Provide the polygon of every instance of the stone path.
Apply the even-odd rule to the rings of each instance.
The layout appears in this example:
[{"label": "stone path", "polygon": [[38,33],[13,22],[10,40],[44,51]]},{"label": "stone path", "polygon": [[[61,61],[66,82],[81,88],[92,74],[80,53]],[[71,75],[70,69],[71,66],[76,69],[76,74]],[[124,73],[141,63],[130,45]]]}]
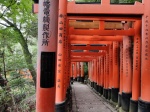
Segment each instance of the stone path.
[{"label": "stone path", "polygon": [[92,88],[84,84],[78,83],[79,82],[74,82],[74,84],[72,86],[72,100],[73,106],[72,104],[73,111],[71,112],[118,112],[110,105],[109,104],[106,100],[103,100],[105,99],[99,96],[99,95],[94,92]]}]

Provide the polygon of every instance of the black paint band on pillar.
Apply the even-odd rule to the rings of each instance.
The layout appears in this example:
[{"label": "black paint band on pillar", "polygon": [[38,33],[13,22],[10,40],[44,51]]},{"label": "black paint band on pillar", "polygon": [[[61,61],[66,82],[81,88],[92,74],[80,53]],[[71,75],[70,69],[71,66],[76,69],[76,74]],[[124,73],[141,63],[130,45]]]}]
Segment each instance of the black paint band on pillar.
[{"label": "black paint band on pillar", "polygon": [[[138,110],[138,101],[131,100],[133,99],[131,98],[130,102],[130,106],[129,111],[132,112],[137,112]],[[144,110],[144,112],[145,112],[145,111]]]},{"label": "black paint band on pillar", "polygon": [[112,88],[111,93],[111,97],[112,101],[117,103],[118,102],[118,98],[119,88]]},{"label": "black paint band on pillar", "polygon": [[108,100],[112,99],[111,98],[111,88],[109,88],[108,91]]},{"label": "black paint band on pillar", "polygon": [[148,102],[142,101],[144,100],[139,99],[138,104],[138,112],[150,112],[150,103]]},{"label": "black paint band on pillar", "polygon": [[119,93],[118,96],[118,107],[121,107],[121,104],[122,94]]},{"label": "black paint band on pillar", "polygon": [[41,69],[40,78],[41,76],[40,81],[40,87],[43,88],[49,88],[54,87],[55,79],[55,52],[41,52]]},{"label": "black paint band on pillar", "polygon": [[126,93],[122,92],[122,97],[121,101],[122,109],[125,111],[129,111],[130,99],[132,95],[132,93]]},{"label": "black paint band on pillar", "polygon": [[63,102],[55,105],[56,112],[66,112],[67,111],[66,108],[66,101]]}]

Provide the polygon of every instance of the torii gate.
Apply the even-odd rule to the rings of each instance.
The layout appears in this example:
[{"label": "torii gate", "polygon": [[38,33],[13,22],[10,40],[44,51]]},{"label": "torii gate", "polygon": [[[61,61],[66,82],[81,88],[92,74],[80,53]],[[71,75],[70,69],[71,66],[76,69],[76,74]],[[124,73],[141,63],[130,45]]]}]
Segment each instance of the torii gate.
[{"label": "torii gate", "polygon": [[[66,92],[69,85],[69,80],[67,79],[70,73],[69,67],[70,63],[70,56],[69,58],[70,51],[69,44],[102,44],[103,42],[101,38],[104,36],[104,41],[110,44],[115,35],[120,40],[119,36],[123,36],[123,47],[122,51],[125,55],[121,56],[123,67],[121,68],[125,68],[120,75],[123,80],[120,91],[120,95],[122,99],[122,110],[129,110],[129,103],[131,111],[136,112],[138,107],[138,112],[148,112],[150,108],[150,80],[150,68],[149,70],[150,62],[149,55],[150,49],[149,44],[150,40],[149,33],[150,27],[149,23],[150,19],[150,10],[149,3],[150,5],[150,0],[145,0],[141,3],[137,2],[133,5],[111,5],[109,0],[101,0],[101,4],[75,4],[75,1],[69,2],[67,4],[67,0],[40,0],[38,5],[34,3],[34,11],[35,13],[39,12],[38,21],[39,23],[38,28],[38,50],[37,73],[37,83],[36,106],[36,112],[54,112],[56,107],[56,112],[65,112],[66,100]],[[83,29],[77,29],[69,28],[69,20],[95,20],[100,21],[101,25],[100,29],[89,30]],[[130,21],[134,22],[133,28],[129,28],[129,26],[124,22],[124,30],[114,30],[108,31],[104,29],[104,21]],[[129,57],[129,52],[127,49],[131,45],[129,36],[134,36],[134,47],[133,70],[133,77],[131,70],[131,61]],[[109,66],[108,61],[108,56],[107,56],[100,59],[100,63],[106,64],[100,68],[105,70],[105,73],[111,73],[105,69]],[[106,89],[105,94],[107,97],[109,84],[108,78],[105,74],[104,79],[104,88]],[[116,97],[118,89],[119,89],[118,84],[114,87],[110,84],[112,88],[112,98]],[[140,33],[141,23],[142,19],[142,39]],[[88,36],[89,40],[83,40],[84,35]],[[96,15],[111,15],[110,17],[100,16],[93,16]],[[128,15],[138,16],[136,17],[128,17]],[[106,37],[110,39],[110,42],[106,41]],[[80,15],[84,14],[84,16],[76,16],[76,14]],[[113,36],[111,39],[105,36]],[[130,102],[131,93],[133,95]],[[140,53],[140,47],[142,44],[141,51]],[[118,15],[125,15],[121,17]],[[116,45],[114,43],[114,50]],[[93,79],[97,82],[96,78]],[[141,58],[141,64],[139,63]],[[66,38],[68,35],[69,39]],[[140,88],[140,83],[141,85],[141,91]],[[87,16],[89,14],[92,16]],[[93,41],[91,41],[93,37]],[[66,65],[66,69],[64,68]]]}]

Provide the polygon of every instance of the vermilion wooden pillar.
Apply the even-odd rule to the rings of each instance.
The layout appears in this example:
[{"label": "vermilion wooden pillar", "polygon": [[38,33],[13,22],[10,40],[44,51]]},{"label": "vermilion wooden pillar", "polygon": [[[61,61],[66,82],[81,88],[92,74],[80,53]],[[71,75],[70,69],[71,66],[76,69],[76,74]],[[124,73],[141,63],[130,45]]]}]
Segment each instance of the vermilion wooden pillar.
[{"label": "vermilion wooden pillar", "polygon": [[98,79],[97,65],[97,57],[94,61],[94,65],[95,77],[95,89],[97,92],[98,89],[97,87],[98,83],[97,81]]},{"label": "vermilion wooden pillar", "polygon": [[[64,90],[63,91],[64,93],[63,94],[66,99],[67,84],[69,82],[67,81],[68,75],[68,53],[67,40],[67,36],[66,38],[67,34],[66,30],[68,30],[66,28],[67,24],[66,26],[67,20],[64,24],[64,31],[65,29],[64,34],[63,42],[63,46],[64,54],[63,52],[64,63],[64,67],[62,68],[64,68],[63,72],[64,70],[64,74],[63,77],[64,75],[63,80],[64,84],[63,85]],[[67,18],[66,17],[66,19],[67,19]]]},{"label": "vermilion wooden pillar", "polygon": [[90,62],[88,62],[88,83],[91,84],[90,81]]},{"label": "vermilion wooden pillar", "polygon": [[107,93],[106,88],[106,78],[107,74],[106,76],[107,71],[106,73],[106,66],[107,66],[106,62],[107,64],[106,59],[106,54],[104,57],[104,73],[103,78],[104,84],[103,91],[103,95],[105,98]]},{"label": "vermilion wooden pillar", "polygon": [[96,90],[98,93],[98,85],[99,81],[98,83],[99,76],[98,69],[99,64],[98,66],[98,56],[96,59]]},{"label": "vermilion wooden pillar", "polygon": [[142,50],[141,67],[141,96],[138,103],[138,112],[149,112],[150,108],[150,8],[149,3],[150,5],[150,0],[143,0],[143,2],[145,6],[144,11],[144,15],[142,17]]},{"label": "vermilion wooden pillar", "polygon": [[92,60],[91,63],[91,77],[92,87],[94,88],[95,83],[95,79],[94,68],[94,60]]},{"label": "vermilion wooden pillar", "polygon": [[97,67],[96,69],[97,73],[97,92],[99,92],[99,74],[100,76],[99,71],[99,57],[97,55],[97,63],[96,61]]},{"label": "vermilion wooden pillar", "polygon": [[[59,16],[58,21],[58,36],[57,43],[58,41],[57,51],[57,69],[56,86],[56,99],[55,104],[56,102],[56,112],[66,112],[66,107],[65,109],[66,101],[66,97],[64,85],[64,77],[65,79],[64,72],[64,71],[65,62],[64,57],[65,59],[64,54],[65,56],[64,51],[64,46],[65,44],[64,39],[66,36],[66,26],[67,20],[66,16],[67,10],[67,0],[59,0],[59,7],[58,18]],[[56,12],[55,14],[57,14]],[[52,10],[53,12],[53,9]]]},{"label": "vermilion wooden pillar", "polygon": [[99,59],[99,69],[98,67],[99,71],[99,91],[100,95],[102,90],[101,91],[102,88],[102,84],[101,79],[102,81],[101,77],[102,79],[102,73],[101,66],[102,68],[101,59],[102,56],[100,56]]},{"label": "vermilion wooden pillar", "polygon": [[75,81],[77,81],[77,62],[74,62],[73,71],[74,72],[74,76],[73,76]]},{"label": "vermilion wooden pillar", "polygon": [[91,71],[90,60],[88,63],[88,78],[90,86],[91,86]]},{"label": "vermilion wooden pillar", "polygon": [[82,62],[80,62],[81,70],[81,80],[80,80],[83,84],[84,82],[84,63]]},{"label": "vermilion wooden pillar", "polygon": [[79,83],[80,79],[80,75],[81,77],[80,70],[80,62],[77,62],[77,80]]},{"label": "vermilion wooden pillar", "polygon": [[108,95],[109,87],[109,52],[106,52],[106,61],[105,64],[106,62],[105,68],[105,72],[106,70],[105,75],[105,98],[108,99]]},{"label": "vermilion wooden pillar", "polygon": [[89,76],[91,87],[93,87],[93,76],[92,78],[93,74],[92,71],[93,73],[92,62],[91,60],[89,63]]},{"label": "vermilion wooden pillar", "polygon": [[[121,102],[122,108],[125,111],[129,111],[129,107],[130,101],[132,90],[132,50],[131,52],[132,48],[132,38],[127,36],[124,36],[123,39],[123,89]],[[124,29],[128,29],[130,24],[131,23],[123,23],[124,25]]]},{"label": "vermilion wooden pillar", "polygon": [[[69,63],[68,65],[69,60],[68,55],[68,45],[67,47],[68,43],[67,36],[67,32],[65,32],[64,42],[65,40],[64,46],[64,50],[65,50],[64,54],[65,58],[64,56],[65,60],[65,64],[64,71],[64,86],[65,90],[64,91],[64,95],[66,95],[66,93],[68,86],[68,71],[69,73],[68,69]],[[67,26],[66,23],[68,22],[64,23],[65,27]]]},{"label": "vermilion wooden pillar", "polygon": [[133,56],[133,71],[132,86],[132,97],[130,101],[130,112],[137,112],[138,110],[138,100],[140,96],[141,88],[140,90],[141,86],[140,82],[141,76],[141,65],[140,67],[141,63],[141,22],[142,21],[138,20],[134,22],[135,35],[134,38],[134,47],[133,51],[134,49]]},{"label": "vermilion wooden pillar", "polygon": [[100,60],[101,64],[100,62],[101,66],[101,70],[100,83],[101,84],[100,87],[100,94],[102,95],[103,94],[104,82],[104,56],[101,56]]},{"label": "vermilion wooden pillar", "polygon": [[100,56],[98,56],[97,59],[97,92],[101,93],[100,92],[100,88],[99,90],[100,86]]},{"label": "vermilion wooden pillar", "polygon": [[109,101],[111,98],[111,92],[113,81],[113,71],[112,67],[113,69],[112,63],[113,65],[113,44],[110,44],[109,47],[109,84],[108,97]]},{"label": "vermilion wooden pillar", "polygon": [[118,102],[118,98],[119,86],[119,42],[115,41],[114,43],[113,41],[113,82],[111,96],[112,101],[117,102]]},{"label": "vermilion wooden pillar", "polygon": [[48,1],[41,0],[40,2],[39,0],[39,5],[38,24],[38,50],[37,69],[37,74],[36,101],[36,112],[54,112],[55,110],[55,74],[56,62],[57,38],[57,33],[58,19],[56,14],[58,13],[58,0],[46,0]]},{"label": "vermilion wooden pillar", "polygon": [[74,72],[74,64],[75,63],[71,62],[70,71],[70,78],[71,84],[73,84],[73,80]]},{"label": "vermilion wooden pillar", "polygon": [[94,89],[97,90],[97,81],[96,83],[97,79],[97,74],[96,70],[97,64],[96,63],[96,59],[93,59],[93,72],[94,84]]},{"label": "vermilion wooden pillar", "polygon": [[123,87],[123,42],[120,42],[120,85],[118,97],[118,105],[120,108],[121,104],[121,100]]}]

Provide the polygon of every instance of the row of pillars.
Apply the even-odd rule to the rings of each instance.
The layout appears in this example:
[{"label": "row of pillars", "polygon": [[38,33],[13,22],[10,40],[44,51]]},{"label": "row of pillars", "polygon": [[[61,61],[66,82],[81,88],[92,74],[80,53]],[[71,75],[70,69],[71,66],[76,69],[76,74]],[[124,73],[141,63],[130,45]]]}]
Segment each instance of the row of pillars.
[{"label": "row of pillars", "polygon": [[84,83],[85,76],[84,71],[84,62],[71,62],[71,81],[74,82],[72,81],[77,81],[83,83]]},{"label": "row of pillars", "polygon": [[[106,98],[116,103],[118,103],[118,105],[122,110],[132,112],[149,112],[150,108],[150,92],[149,88],[150,88],[149,84],[150,84],[148,80],[149,76],[144,70],[148,70],[149,66],[144,66],[145,68],[142,67],[145,63],[148,60],[146,56],[147,55],[146,53],[144,57],[141,57],[141,22],[142,21],[138,20],[133,23],[129,22],[123,22],[124,28],[126,30],[133,26],[135,30],[135,35],[133,38],[128,36],[123,36],[123,42],[119,42],[115,41],[108,45],[106,45],[110,47],[108,51],[104,51],[100,50],[99,52],[105,52],[105,54],[97,57],[89,62],[88,61],[89,79],[90,85],[98,92]],[[142,63],[141,62],[141,58],[145,58]],[[143,44],[142,47],[147,45],[148,44]]]},{"label": "row of pillars", "polygon": [[[142,39],[141,36],[141,20],[135,20],[134,25],[135,35],[133,40],[131,37],[125,36],[123,38],[123,42],[113,42],[112,44],[108,45],[110,49],[109,51],[105,51],[105,55],[99,56],[92,60],[88,63],[89,67],[89,79],[92,87],[93,87],[107,98],[108,98],[115,102],[122,102],[118,105],[121,105],[122,109],[126,111],[137,112],[137,108],[139,112],[149,112],[150,108],[150,80],[150,71],[149,67],[150,63],[149,54],[150,50],[149,45],[150,40],[149,37],[149,31],[150,27],[149,22],[150,18],[148,0],[146,0],[148,4],[145,4],[145,11],[142,17]],[[43,0],[39,1],[38,26],[38,51],[37,68],[36,103],[36,112],[66,112],[67,99],[69,99],[66,94],[70,94],[70,77],[71,72],[70,69],[71,65],[71,61],[69,43],[67,38],[68,34],[67,29],[68,31],[67,6],[67,0]],[[128,23],[124,23],[124,29],[129,29],[130,25]]]}]

